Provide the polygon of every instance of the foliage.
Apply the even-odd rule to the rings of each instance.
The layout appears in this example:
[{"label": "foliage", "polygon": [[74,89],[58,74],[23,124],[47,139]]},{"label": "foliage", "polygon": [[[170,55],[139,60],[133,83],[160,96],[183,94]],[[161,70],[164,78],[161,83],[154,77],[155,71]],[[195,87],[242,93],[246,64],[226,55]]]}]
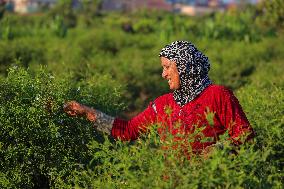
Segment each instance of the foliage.
[{"label": "foliage", "polygon": [[5,12],[5,6],[6,2],[2,1],[0,3],[0,21],[3,17]]},{"label": "foliage", "polygon": [[202,32],[199,34],[207,38],[222,39],[224,38],[234,40],[255,41],[259,40],[260,31],[258,29],[256,25],[254,25],[253,20],[253,15],[252,13],[248,11],[243,11],[245,12],[241,12],[233,13],[235,12],[223,13],[216,13],[211,19],[207,19],[204,23],[204,25],[198,25],[202,28],[198,29]]},{"label": "foliage", "polygon": [[79,10],[82,15],[82,18],[84,25],[89,26],[94,24],[96,19],[96,17],[100,15],[100,9],[102,5],[102,0],[94,0],[90,1],[88,0],[84,0],[80,2],[82,2],[82,5]]},{"label": "foliage", "polygon": [[[1,81],[0,103],[1,143],[1,188],[6,187],[18,188],[29,187],[36,187],[37,188],[56,185],[57,182],[68,179],[71,172],[81,166],[83,166],[90,160],[91,154],[86,144],[93,140],[99,140],[99,136],[92,127],[91,124],[82,119],[70,118],[64,113],[62,109],[64,102],[69,99],[82,100],[90,105],[97,105],[109,112],[114,112],[120,108],[119,103],[120,103],[119,90],[109,77],[101,77],[97,76],[95,81],[90,86],[88,82],[79,90],[73,91],[74,86],[66,80],[55,80],[54,76],[43,70],[38,71],[34,76],[28,71],[18,67],[10,68],[7,78]],[[101,83],[111,83],[111,86],[101,86]],[[105,108],[103,103],[112,105]],[[106,95],[104,91],[111,92]],[[94,87],[97,91],[91,91]],[[96,102],[90,101],[96,98]],[[94,96],[88,92],[94,93]]]},{"label": "foliage", "polygon": [[281,0],[272,0],[268,1],[262,1],[258,7],[258,12],[259,10],[260,14],[263,14],[263,18],[262,18],[268,25],[269,26],[276,27],[280,28],[284,26],[284,2]]},{"label": "foliage", "polygon": [[[189,17],[165,12],[145,11],[133,13],[100,13],[100,1],[84,1],[83,7],[74,10],[70,0],[59,3],[53,10],[45,14],[20,16],[6,13],[0,21],[0,127],[0,188],[99,188],[103,186],[107,188],[281,188],[283,184],[283,80],[283,63],[284,59],[282,5],[281,1],[263,1],[262,8],[252,7],[241,11],[217,13],[200,17]],[[114,141],[95,131],[85,119],[67,117],[62,110],[62,105],[69,100],[76,100],[82,103],[99,109],[113,116],[123,116],[128,118],[140,111],[159,95],[169,92],[167,83],[162,80],[158,54],[161,48],[171,41],[181,39],[192,41],[203,52],[208,56],[211,63],[210,77],[215,83],[228,86],[235,91],[257,135],[253,144],[246,144],[237,149],[238,156],[230,154],[232,147],[226,143],[226,135],[220,140],[225,144],[223,149],[214,149],[206,156],[191,154],[189,160],[178,151],[171,149],[165,150],[162,146],[174,144],[169,137],[167,141],[161,141],[156,132],[156,125],[147,133],[134,142]],[[43,70],[40,65],[46,66]]]},{"label": "foliage", "polygon": [[[30,41],[22,40],[21,43],[9,42],[0,42],[0,72],[2,73],[6,73],[6,69],[13,63],[20,61],[22,65],[22,66],[27,67],[31,65],[33,63],[40,64],[44,65],[46,62],[44,51],[38,44],[34,43],[30,43]],[[6,47],[9,46],[9,48]]]},{"label": "foliage", "polygon": [[53,19],[57,19],[58,17],[64,19],[62,20],[64,25],[71,28],[76,26],[77,22],[77,17],[73,8],[73,1],[71,0],[60,0],[56,5],[49,13],[49,14]]},{"label": "foliage", "polygon": [[154,31],[155,23],[152,19],[147,19],[143,18],[145,19],[142,18],[142,19],[135,23],[134,22],[133,28],[135,32],[140,33],[140,32],[146,34],[144,33],[149,33]]}]

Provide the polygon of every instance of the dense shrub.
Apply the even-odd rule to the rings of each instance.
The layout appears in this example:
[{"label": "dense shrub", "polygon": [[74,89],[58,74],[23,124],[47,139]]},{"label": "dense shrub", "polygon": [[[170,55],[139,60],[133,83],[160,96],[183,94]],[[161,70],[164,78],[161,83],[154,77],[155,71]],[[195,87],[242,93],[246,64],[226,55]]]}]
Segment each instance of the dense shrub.
[{"label": "dense shrub", "polygon": [[[16,42],[0,42],[0,72],[2,73],[6,73],[6,69],[12,64],[18,61],[24,66],[27,67],[32,63],[41,64],[45,64],[46,62],[44,51],[37,42],[32,44],[29,41],[25,40],[20,40]],[[6,47],[8,46],[9,48]]]},{"label": "dense shrub", "polygon": [[[0,84],[1,88],[0,97],[1,150],[1,184],[1,188],[23,188],[55,186],[59,182],[68,180],[71,172],[77,168],[84,165],[90,161],[91,155],[90,151],[87,145],[91,140],[99,140],[98,134],[93,129],[91,124],[86,122],[84,119],[70,118],[64,114],[62,108],[64,103],[69,99],[81,101],[89,105],[96,105],[108,112],[115,112],[121,108],[119,87],[108,77],[101,77],[97,76],[93,83],[84,81],[84,85],[75,86],[66,80],[57,81],[52,75],[43,70],[37,72],[34,77],[26,70],[19,68],[13,68],[9,70],[7,78],[3,79]],[[112,106],[105,106],[110,103]]]},{"label": "dense shrub", "polygon": [[142,18],[143,19],[139,20],[133,24],[133,26],[134,32],[148,34],[146,33],[150,33],[154,31],[156,24],[152,19],[148,19]]},{"label": "dense shrub", "polygon": [[48,31],[49,26],[48,19],[45,15],[40,16],[34,15],[30,15],[22,16],[20,17],[15,15],[7,14],[0,22],[0,38],[3,40],[11,40],[19,38],[28,37],[33,37],[40,36],[42,37],[48,34],[47,29]]},{"label": "dense shrub", "polygon": [[62,18],[62,21],[65,26],[69,28],[75,27],[77,24],[77,18],[75,10],[73,8],[73,1],[71,0],[61,0],[55,5],[57,6],[53,7],[49,13],[49,16],[54,19],[54,18],[58,17]]},{"label": "dense shrub", "polygon": [[53,29],[55,35],[62,38],[66,37],[68,29],[67,31],[67,27],[62,16],[58,15],[57,14],[53,20],[54,21],[50,23],[52,24],[50,24],[52,29]]},{"label": "dense shrub", "polygon": [[258,41],[262,33],[253,20],[254,15],[252,11],[244,11],[242,12],[234,12],[216,13],[212,16],[204,20],[200,20],[201,24],[196,25],[196,28],[193,28],[193,30],[198,36],[207,38],[220,39],[240,40],[249,41]]},{"label": "dense shrub", "polygon": [[259,14],[263,15],[262,16],[260,19],[266,23],[266,26],[280,28],[284,26],[284,2],[280,0],[273,0],[269,1],[263,1],[258,5],[257,9]]},{"label": "dense shrub", "polygon": [[260,68],[263,62],[265,64],[270,62],[272,58],[277,59],[282,57],[283,47],[279,38],[272,39],[268,38],[269,39],[264,39],[260,42],[250,43],[243,42],[233,43],[230,41],[223,41],[207,40],[200,43],[201,49],[204,48],[204,53],[208,56],[211,63],[211,70],[209,73],[212,79],[216,82],[230,87],[231,88],[235,89],[239,88],[244,85],[250,83],[252,79],[250,77],[255,71],[255,69]]}]

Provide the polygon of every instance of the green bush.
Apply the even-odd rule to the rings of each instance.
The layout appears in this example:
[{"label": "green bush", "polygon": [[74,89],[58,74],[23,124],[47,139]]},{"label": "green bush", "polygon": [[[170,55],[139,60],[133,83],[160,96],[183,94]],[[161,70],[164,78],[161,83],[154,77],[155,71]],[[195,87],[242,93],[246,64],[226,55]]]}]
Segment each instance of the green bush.
[{"label": "green bush", "polygon": [[257,8],[259,14],[260,14],[263,16],[259,19],[263,21],[262,22],[266,23],[266,26],[278,28],[283,28],[284,26],[284,2],[280,0],[273,0],[269,1],[264,1],[259,4]]},{"label": "green bush", "polygon": [[42,37],[48,34],[49,22],[48,17],[44,15],[40,16],[34,15],[19,16],[11,14],[7,14],[0,22],[0,38],[3,40],[13,40],[18,38],[29,37],[35,37],[39,36]]},{"label": "green bush", "polygon": [[57,17],[60,17],[62,24],[68,28],[71,28],[76,27],[77,23],[77,18],[75,9],[73,7],[73,1],[71,0],[60,0],[48,13],[49,17],[51,17],[51,19],[57,19]]},{"label": "green bush", "polygon": [[18,40],[20,41],[4,42],[0,42],[0,72],[2,73],[6,73],[7,68],[14,63],[18,61],[20,62],[22,66],[27,67],[36,62],[38,64],[44,65],[46,62],[44,51],[42,47],[37,43],[30,43],[30,41],[24,40]]},{"label": "green bush", "polygon": [[62,17],[58,15],[56,15],[51,25],[51,27],[54,31],[54,34],[59,37],[63,38],[66,37],[67,33],[68,29],[67,31],[67,26],[66,26]]},{"label": "green bush", "polygon": [[139,20],[133,24],[133,28],[135,32],[140,33],[146,34],[149,33],[153,32],[155,28],[154,28],[156,24],[155,23],[152,19],[144,19],[146,18]]},{"label": "green bush", "polygon": [[251,41],[256,41],[260,40],[260,36],[263,35],[261,31],[254,22],[254,12],[250,11],[244,11],[242,12],[235,12],[237,13],[232,12],[218,13],[214,14],[211,18],[205,19],[202,23],[197,25],[198,28],[194,30],[199,36],[207,38],[220,39],[239,40],[243,40],[248,42]]},{"label": "green bush", "polygon": [[[93,83],[87,82],[79,88],[70,82],[72,80],[55,80],[54,76],[43,70],[38,72],[33,76],[27,71],[21,68],[10,68],[7,78],[2,79],[0,84],[1,88],[0,97],[0,110],[1,156],[1,184],[1,188],[30,188],[34,187],[37,188],[49,186],[52,187],[56,186],[59,182],[68,180],[72,171],[88,163],[91,159],[92,155],[87,145],[91,140],[100,140],[100,134],[94,131],[91,124],[83,119],[73,118],[68,117],[63,111],[63,104],[69,99],[81,101],[89,105],[100,105],[99,107],[110,112],[116,112],[121,107],[119,87],[108,77],[103,77],[97,76]],[[109,86],[105,85],[100,84],[109,82]],[[106,107],[107,103],[112,105]]]}]

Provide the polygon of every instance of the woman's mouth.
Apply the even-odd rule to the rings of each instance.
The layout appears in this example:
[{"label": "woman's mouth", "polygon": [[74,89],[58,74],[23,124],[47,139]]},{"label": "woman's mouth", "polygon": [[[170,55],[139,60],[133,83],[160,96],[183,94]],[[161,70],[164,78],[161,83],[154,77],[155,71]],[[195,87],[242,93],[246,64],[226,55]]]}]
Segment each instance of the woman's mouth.
[{"label": "woman's mouth", "polygon": [[170,78],[168,81],[168,84],[170,84],[171,80]]}]

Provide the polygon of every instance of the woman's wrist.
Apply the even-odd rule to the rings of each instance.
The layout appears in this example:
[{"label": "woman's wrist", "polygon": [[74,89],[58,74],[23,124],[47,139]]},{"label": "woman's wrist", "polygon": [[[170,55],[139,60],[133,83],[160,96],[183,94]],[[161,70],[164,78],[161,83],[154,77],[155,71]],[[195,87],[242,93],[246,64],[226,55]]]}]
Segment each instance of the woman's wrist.
[{"label": "woman's wrist", "polygon": [[111,134],[111,131],[113,123],[115,118],[104,113],[100,111],[84,105],[79,103],[75,101],[71,101],[64,104],[64,110],[68,115],[73,116],[83,116],[87,118],[90,121],[94,123],[94,127],[98,130],[104,132],[108,134]]},{"label": "woman's wrist", "polygon": [[83,111],[83,115],[87,117],[86,118],[90,121],[93,122],[95,121],[97,116],[96,115],[96,111],[92,108],[82,105]]},{"label": "woman's wrist", "polygon": [[105,133],[109,135],[111,135],[111,132],[115,118],[104,113],[98,110],[97,109],[95,115],[96,117],[94,123],[94,127],[98,130]]}]

